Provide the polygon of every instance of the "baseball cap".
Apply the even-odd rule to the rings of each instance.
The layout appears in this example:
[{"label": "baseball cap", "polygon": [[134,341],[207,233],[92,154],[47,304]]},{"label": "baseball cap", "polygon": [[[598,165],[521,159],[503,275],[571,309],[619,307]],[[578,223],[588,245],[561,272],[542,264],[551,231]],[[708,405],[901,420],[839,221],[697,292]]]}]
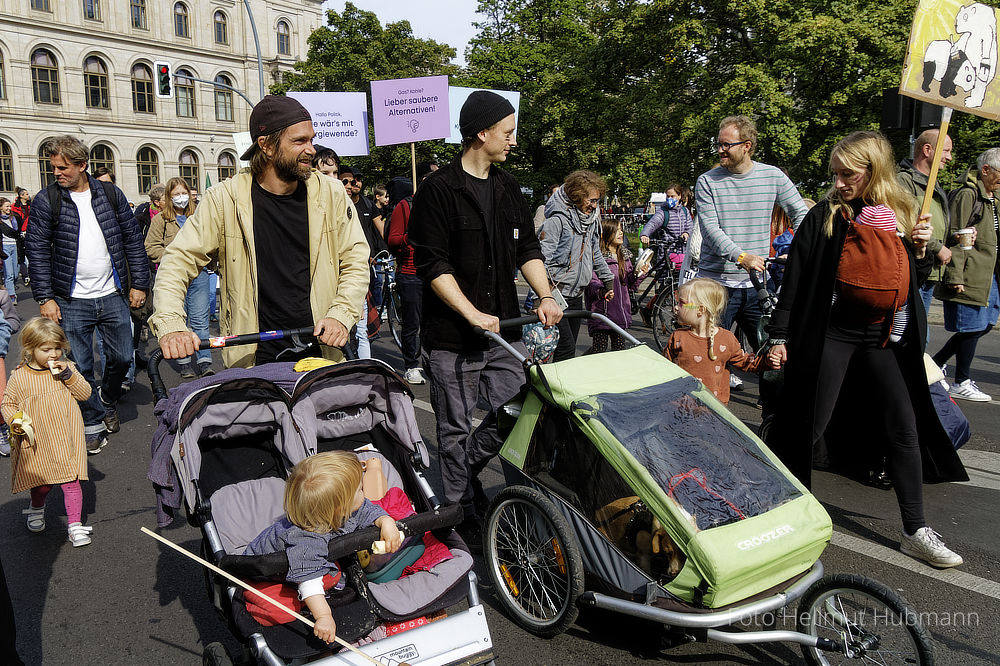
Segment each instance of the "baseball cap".
[{"label": "baseball cap", "polygon": [[279,95],[267,95],[255,105],[250,115],[249,126],[252,144],[250,148],[242,154],[241,159],[245,161],[250,159],[258,148],[257,139],[303,121],[311,121],[311,116],[298,100],[290,97]]}]

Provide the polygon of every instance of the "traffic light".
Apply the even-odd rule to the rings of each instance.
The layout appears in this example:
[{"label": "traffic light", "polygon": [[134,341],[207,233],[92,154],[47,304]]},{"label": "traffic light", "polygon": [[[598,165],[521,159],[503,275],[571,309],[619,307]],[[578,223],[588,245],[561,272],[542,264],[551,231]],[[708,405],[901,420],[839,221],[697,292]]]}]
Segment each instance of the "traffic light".
[{"label": "traffic light", "polygon": [[159,61],[154,63],[156,83],[156,96],[159,98],[170,98],[173,96],[172,73],[172,68],[170,63]]}]

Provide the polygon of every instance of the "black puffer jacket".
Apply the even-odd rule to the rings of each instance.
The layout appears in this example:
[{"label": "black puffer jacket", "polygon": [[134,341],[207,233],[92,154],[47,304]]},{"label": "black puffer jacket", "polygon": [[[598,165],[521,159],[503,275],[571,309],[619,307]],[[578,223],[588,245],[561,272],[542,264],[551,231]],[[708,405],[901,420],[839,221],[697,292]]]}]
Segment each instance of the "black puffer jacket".
[{"label": "black puffer jacket", "polygon": [[[78,210],[67,189],[59,188],[62,199],[58,219],[54,221],[47,190],[43,190],[33,201],[26,238],[32,293],[36,300],[47,299],[56,296],[67,298],[71,297],[77,263],[80,225]],[[146,291],[150,285],[150,273],[141,233],[124,194],[115,187],[117,202],[110,201],[101,183],[88,174],[94,212],[103,232],[112,261],[115,283],[120,290],[130,287]]]}]

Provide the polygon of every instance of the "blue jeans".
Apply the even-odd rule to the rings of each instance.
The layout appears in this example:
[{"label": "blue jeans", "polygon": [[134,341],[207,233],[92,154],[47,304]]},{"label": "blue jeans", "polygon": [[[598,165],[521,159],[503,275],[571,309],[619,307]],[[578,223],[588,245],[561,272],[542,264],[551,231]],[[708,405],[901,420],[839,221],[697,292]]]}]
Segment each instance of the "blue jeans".
[{"label": "blue jeans", "polygon": [[[926,281],[919,289],[920,296],[924,306],[925,317],[929,315],[930,306],[932,302],[934,289],[938,282]],[[928,325],[925,342],[925,348],[929,344],[930,328]]]},{"label": "blue jeans", "polygon": [[736,288],[726,287],[729,296],[727,306],[720,325],[721,328],[730,329],[734,321],[738,322],[741,328],[753,346],[753,350],[746,350],[749,354],[759,349],[762,343],[761,336],[758,330],[762,315],[756,290],[752,288]]},{"label": "blue jeans", "polygon": [[[202,339],[209,338],[211,282],[209,273],[203,270],[189,285],[185,298],[185,312],[187,316],[187,323],[189,328]],[[211,363],[211,352],[207,349],[199,349],[194,356],[183,359],[179,359],[178,363],[185,364],[195,360],[199,363]]]},{"label": "blue jeans", "polygon": [[218,288],[219,277],[217,273],[209,273],[210,281],[210,303],[209,308],[210,316],[210,320],[217,321],[217,317],[218,309],[217,311]]},{"label": "blue jeans", "polygon": [[16,244],[11,244],[3,243],[2,247],[4,252],[9,256],[3,261],[4,279],[4,285],[12,299],[16,297],[16,286],[15,284],[18,273],[17,248]]},{"label": "blue jeans", "polygon": [[366,297],[361,304],[361,319],[354,329],[355,333],[357,354],[357,358],[362,359],[367,359],[371,358],[371,349],[367,326],[368,316],[368,301]]},{"label": "blue jeans", "polygon": [[12,336],[12,331],[8,322],[1,317],[0,318],[0,359],[5,358],[9,350],[9,342]]},{"label": "blue jeans", "polygon": [[98,385],[95,379],[93,344],[95,331],[103,339],[104,367],[99,388],[104,400],[109,404],[116,404],[121,394],[121,386],[126,377],[130,363],[134,356],[128,304],[118,292],[98,298],[91,299],[55,298],[63,316],[61,323],[71,347],[70,357],[83,377],[91,384],[92,394],[85,402],[80,403],[86,434],[102,433],[105,429],[102,420],[106,414],[98,393]]},{"label": "blue jeans", "polygon": [[[133,354],[126,377],[126,382],[130,384],[134,383],[136,369],[135,354]],[[97,348],[99,356],[103,359],[105,358],[104,349],[104,345],[102,337],[98,330],[97,337]],[[130,318],[130,325],[132,328],[132,337],[133,351],[134,353],[136,342],[134,324]],[[103,368],[104,363],[102,363]]]}]

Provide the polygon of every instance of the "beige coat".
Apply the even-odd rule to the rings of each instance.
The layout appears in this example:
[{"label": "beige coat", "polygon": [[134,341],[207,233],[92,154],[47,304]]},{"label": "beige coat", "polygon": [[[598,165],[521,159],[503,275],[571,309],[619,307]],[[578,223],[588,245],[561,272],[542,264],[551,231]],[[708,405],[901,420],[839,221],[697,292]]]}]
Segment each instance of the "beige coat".
[{"label": "beige coat", "polygon": [[[162,256],[154,288],[154,313],[148,323],[158,339],[169,333],[187,330],[184,301],[188,285],[214,258],[219,261],[220,313],[219,319],[222,336],[258,332],[258,280],[268,279],[257,274],[251,194],[252,175],[245,169],[234,177],[209,189],[193,215],[189,217]],[[359,306],[369,288],[369,248],[353,205],[340,182],[314,172],[307,181],[307,207],[309,212],[310,302],[314,320],[331,317],[349,329],[360,320]],[[249,367],[253,366],[256,344],[223,349],[223,359],[226,367]],[[339,350],[323,347],[324,357],[340,360],[342,355]]]},{"label": "beige coat", "polygon": [[146,253],[153,262],[159,262],[164,254],[166,247],[170,245],[180,228],[176,220],[166,220],[160,211],[151,220],[144,242]]},{"label": "beige coat", "polygon": [[12,493],[18,493],[40,485],[65,483],[77,480],[87,480],[87,455],[85,447],[84,424],[78,402],[87,399],[91,393],[91,386],[75,369],[70,379],[64,382],[54,377],[48,369],[38,370],[25,365],[19,366],[10,377],[0,406],[5,422],[10,423],[17,412],[21,411],[31,419],[35,436],[33,446],[24,438],[11,436],[12,462]]}]

